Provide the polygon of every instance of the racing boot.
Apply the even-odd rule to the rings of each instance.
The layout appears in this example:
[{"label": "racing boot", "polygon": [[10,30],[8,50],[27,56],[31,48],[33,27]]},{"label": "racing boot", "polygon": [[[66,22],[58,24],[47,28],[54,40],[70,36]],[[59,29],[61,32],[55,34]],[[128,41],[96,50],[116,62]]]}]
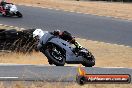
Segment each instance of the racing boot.
[{"label": "racing boot", "polygon": [[6,16],[6,14],[3,10],[2,15],[2,16]]},{"label": "racing boot", "polygon": [[77,56],[79,53],[83,48],[78,42],[75,42],[74,46],[75,44],[75,47],[73,51]]}]

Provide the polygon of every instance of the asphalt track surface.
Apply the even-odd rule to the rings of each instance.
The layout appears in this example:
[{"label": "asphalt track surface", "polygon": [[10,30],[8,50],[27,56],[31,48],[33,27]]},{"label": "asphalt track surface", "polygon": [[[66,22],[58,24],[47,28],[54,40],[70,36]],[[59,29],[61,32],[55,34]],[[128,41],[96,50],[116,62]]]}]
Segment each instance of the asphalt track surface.
[{"label": "asphalt track surface", "polygon": [[88,39],[97,41],[101,41],[109,43],[119,44],[123,45],[132,46],[132,21],[131,21],[116,19],[108,17],[103,17],[90,15],[82,14],[71,12],[60,11],[47,9],[45,8],[38,8],[23,6],[18,6],[18,8],[22,13],[25,16],[21,19],[17,18],[3,17],[0,16],[0,24],[4,24],[14,26],[26,28],[41,28],[45,30],[52,31],[58,29],[63,30],[67,30],[74,34],[75,36]]},{"label": "asphalt track surface", "polygon": [[[76,80],[76,76],[78,72],[77,69],[78,67],[69,66],[61,67],[52,66],[44,65],[0,65],[0,80],[3,81],[3,80],[6,81],[41,81],[58,82],[58,81],[65,82],[75,82]],[[85,68],[86,72],[89,74],[130,74],[132,77],[132,69],[124,68],[106,68],[94,67],[92,68]]]}]

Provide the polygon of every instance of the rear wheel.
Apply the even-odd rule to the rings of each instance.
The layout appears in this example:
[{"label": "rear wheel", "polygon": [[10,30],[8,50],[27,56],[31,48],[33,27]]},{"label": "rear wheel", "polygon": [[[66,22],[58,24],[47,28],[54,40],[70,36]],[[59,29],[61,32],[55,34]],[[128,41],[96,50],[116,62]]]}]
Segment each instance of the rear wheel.
[{"label": "rear wheel", "polygon": [[65,55],[65,53],[63,49],[57,45],[55,44],[49,43],[51,44],[47,44],[45,52],[46,57],[47,56],[49,63],[50,64],[55,64],[57,66],[64,66],[66,60]]}]

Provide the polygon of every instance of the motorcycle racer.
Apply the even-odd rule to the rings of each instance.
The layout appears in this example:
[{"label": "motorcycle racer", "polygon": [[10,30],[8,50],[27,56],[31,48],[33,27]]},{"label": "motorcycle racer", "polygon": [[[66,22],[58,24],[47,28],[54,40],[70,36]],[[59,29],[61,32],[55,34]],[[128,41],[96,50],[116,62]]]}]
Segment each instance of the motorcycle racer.
[{"label": "motorcycle racer", "polygon": [[6,17],[7,16],[11,16],[9,17],[16,16],[20,18],[22,18],[24,16],[18,11],[17,6],[12,3],[8,3],[4,0],[2,0],[0,3],[0,14],[2,14],[2,16]]},{"label": "motorcycle racer", "polygon": [[[65,31],[60,32],[60,30],[56,30],[52,32],[46,31],[41,30],[43,29],[35,29],[35,31],[33,31],[33,37],[36,41],[37,38],[38,41],[36,42],[38,46],[39,51],[43,53],[47,58],[50,65],[55,64],[53,65],[60,66],[64,66],[66,62],[67,63],[71,63],[76,64],[80,63],[84,66],[89,67],[91,67],[95,65],[95,59],[93,55],[92,55],[90,51],[85,48],[82,48],[80,44],[77,43],[74,37],[72,37],[72,36],[69,32]],[[70,45],[70,44],[74,44],[76,47]],[[79,49],[76,48],[80,47],[79,48]],[[66,41],[68,42],[65,42]]]},{"label": "motorcycle racer", "polygon": [[4,9],[8,10],[11,6],[12,5],[14,4],[12,3],[8,3],[4,0],[2,0],[0,3],[0,4],[3,8]]},{"label": "motorcycle racer", "polygon": [[[74,44],[75,45],[75,49],[74,52],[77,52],[82,49],[82,46],[74,39],[76,38],[72,36],[69,32],[65,31],[61,32],[60,30],[56,30],[52,32],[49,32],[55,36],[58,36],[62,39],[70,43],[70,44]],[[48,33],[48,31],[44,31],[41,29],[36,29],[33,33],[33,37],[35,37],[41,41],[39,41],[40,43],[38,44],[38,48],[41,52],[41,46],[42,48],[41,42],[43,41],[42,38],[42,36],[46,33]]]}]

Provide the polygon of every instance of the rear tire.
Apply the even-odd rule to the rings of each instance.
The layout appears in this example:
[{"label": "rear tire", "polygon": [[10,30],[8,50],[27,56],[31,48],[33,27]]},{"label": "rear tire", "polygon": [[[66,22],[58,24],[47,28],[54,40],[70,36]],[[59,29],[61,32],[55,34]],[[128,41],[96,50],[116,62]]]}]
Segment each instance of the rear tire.
[{"label": "rear tire", "polygon": [[[50,43],[49,45],[48,43],[46,47],[48,47],[52,48],[50,47],[51,45],[56,48],[56,50],[60,53],[60,57],[57,55],[55,57],[55,54],[53,54],[54,52],[52,49],[54,48],[50,49],[47,48],[44,53],[48,59],[50,65],[51,64],[55,64],[57,66],[64,66],[66,61],[66,58],[65,58],[63,49],[57,45],[53,44]],[[58,58],[56,57],[58,56]],[[60,59],[61,57],[61,61]]]}]

